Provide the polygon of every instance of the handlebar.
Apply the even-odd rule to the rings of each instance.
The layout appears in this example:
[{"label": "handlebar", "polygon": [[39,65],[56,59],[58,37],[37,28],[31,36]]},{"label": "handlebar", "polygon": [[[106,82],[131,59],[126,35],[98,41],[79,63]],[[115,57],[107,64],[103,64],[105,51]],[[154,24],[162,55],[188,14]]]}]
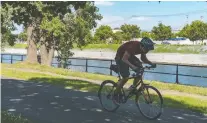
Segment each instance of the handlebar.
[{"label": "handlebar", "polygon": [[145,69],[151,70],[149,69],[153,70],[153,69],[157,67],[155,66],[144,66],[146,67],[142,67],[138,70],[140,71],[136,71],[135,70],[136,74],[140,74],[140,72],[144,72]]},{"label": "handlebar", "polygon": [[152,69],[157,67],[150,66],[146,66],[141,69]]}]

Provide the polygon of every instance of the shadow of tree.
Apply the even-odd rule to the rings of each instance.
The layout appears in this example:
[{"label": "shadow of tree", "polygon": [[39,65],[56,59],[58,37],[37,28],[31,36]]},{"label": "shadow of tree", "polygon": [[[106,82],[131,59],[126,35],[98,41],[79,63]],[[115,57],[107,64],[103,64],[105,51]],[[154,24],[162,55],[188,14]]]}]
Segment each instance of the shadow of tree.
[{"label": "shadow of tree", "polygon": [[53,78],[32,78],[27,81],[37,82],[41,82],[43,83],[45,82],[50,83],[54,85],[58,85],[66,87],[65,88],[77,90],[82,90],[90,92],[97,92],[98,88],[99,90],[99,85],[91,83],[86,81],[71,79],[54,78]]},{"label": "shadow of tree", "polygon": [[[195,112],[178,109],[165,108],[163,115],[158,120],[150,121],[144,118],[139,112],[135,105],[133,100],[129,100],[126,104],[122,105],[115,113],[110,113],[102,110],[100,103],[97,96],[97,92],[99,88],[99,85],[93,84],[85,81],[65,79],[57,78],[31,78],[30,80],[26,81],[10,79],[2,79],[2,109],[18,114],[21,113],[21,114],[34,122],[43,123],[63,123],[67,122],[80,123],[103,123],[107,122],[120,123],[128,123],[132,122],[141,123],[147,122],[148,123],[170,123],[174,122],[181,123],[187,123],[192,122],[203,123],[207,120],[207,116],[205,116]],[[188,106],[180,102],[179,102],[170,98],[164,98],[165,102],[183,106]]]}]

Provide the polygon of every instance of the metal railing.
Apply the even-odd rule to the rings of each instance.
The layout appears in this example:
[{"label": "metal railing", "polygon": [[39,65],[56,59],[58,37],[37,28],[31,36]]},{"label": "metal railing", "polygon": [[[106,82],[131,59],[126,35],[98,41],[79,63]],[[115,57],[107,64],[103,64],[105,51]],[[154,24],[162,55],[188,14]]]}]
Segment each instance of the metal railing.
[{"label": "metal railing", "polygon": [[[104,59],[88,58],[68,58],[68,60],[72,59],[81,60],[85,60],[85,64],[84,65],[76,64],[72,64],[70,63],[65,65],[68,66],[76,66],[85,67],[85,72],[88,72],[88,69],[89,67],[94,68],[103,68],[111,70],[110,71],[110,73],[108,74],[112,75],[112,70],[109,69],[109,68],[112,63],[113,65],[114,60],[108,59]],[[175,66],[176,68],[176,72],[174,73],[163,72],[149,71],[145,71],[148,73],[165,74],[170,75],[174,75],[176,76],[175,83],[180,84],[179,81],[179,76],[187,76],[192,77],[207,78],[207,74],[206,76],[201,75],[197,75],[181,74],[179,72],[179,67],[181,66],[192,67],[207,68],[207,65],[195,65],[181,64],[177,64],[161,63],[156,63],[159,65],[166,65]],[[10,60],[11,65],[12,64],[14,63],[13,60],[18,61],[23,61],[25,55],[21,54],[1,54],[1,63],[3,63],[3,60]],[[110,64],[108,67],[100,66],[89,65],[88,62],[89,60],[93,60],[106,61],[110,62]],[[5,55],[10,55],[10,57],[5,59],[5,58],[2,57]],[[20,56],[20,59],[14,59],[14,56]],[[60,63],[54,63],[53,61],[52,65],[57,65]],[[58,57],[53,57],[56,58]]]}]

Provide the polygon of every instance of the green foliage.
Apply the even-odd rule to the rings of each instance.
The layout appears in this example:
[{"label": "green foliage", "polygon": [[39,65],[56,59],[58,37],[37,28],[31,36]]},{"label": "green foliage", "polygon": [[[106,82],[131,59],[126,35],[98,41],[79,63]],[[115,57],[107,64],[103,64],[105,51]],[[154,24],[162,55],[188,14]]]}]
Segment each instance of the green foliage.
[{"label": "green foliage", "polygon": [[96,22],[95,22],[98,18],[98,20],[102,18],[102,16],[97,13],[98,11],[98,10],[94,5],[89,2],[90,3],[87,3],[85,7],[78,9],[73,13],[67,13],[63,19],[63,23],[65,24],[65,29],[62,33],[63,35],[60,39],[57,45],[58,46],[57,49],[59,56],[60,59],[62,59],[62,62],[66,63],[66,59],[64,58],[69,58],[73,53],[69,50],[73,48],[73,43],[77,44],[77,47],[80,48],[83,46],[87,45],[87,43],[92,42],[93,38],[90,30],[95,27],[96,27]]},{"label": "green foliage", "polygon": [[123,40],[123,35],[121,31],[117,31],[119,32],[115,32],[113,35],[113,43],[116,44],[121,44],[124,39]]},{"label": "green foliage", "polygon": [[187,26],[186,24],[178,34],[180,37],[189,37],[189,33],[188,35],[190,29],[190,25],[188,23]]},{"label": "green foliage", "polygon": [[197,20],[198,21],[193,21],[189,27],[190,28],[188,28],[185,30],[189,39],[193,41],[199,40],[203,40],[207,38],[207,23],[205,23],[201,21]]},{"label": "green foliage", "polygon": [[4,123],[32,123],[27,119],[24,118],[20,115],[15,115],[6,111],[1,111],[1,122]]},{"label": "green foliage", "polygon": [[154,35],[154,40],[158,40],[162,41],[167,39],[171,37],[172,35],[172,31],[170,26],[167,26],[161,23],[159,23],[157,27],[155,26],[153,27],[152,32]]},{"label": "green foliage", "polygon": [[27,36],[26,29],[24,29],[24,31],[19,34],[18,35],[18,39],[22,41],[27,41]]},{"label": "green foliage", "polygon": [[13,16],[12,13],[16,10],[9,5],[10,4],[5,4],[3,8],[1,5],[1,50],[3,50],[5,45],[10,44],[8,45],[13,46],[17,36],[11,33],[11,32],[15,30],[13,21],[12,20]]},{"label": "green foliage", "polygon": [[42,30],[47,31],[49,37],[50,35],[51,37],[51,34],[55,36],[56,37],[60,35],[61,35],[62,31],[64,31],[64,25],[60,19],[59,17],[53,17],[52,20],[50,20],[46,17],[44,17],[41,23],[40,27]]},{"label": "green foliage", "polygon": [[154,40],[156,39],[156,35],[154,33],[150,33],[151,38]]},{"label": "green foliage", "polygon": [[4,48],[6,44],[7,46],[7,44],[11,46],[14,46],[17,36],[17,35],[12,34],[11,31],[7,31],[5,34],[5,31],[3,35],[2,33],[2,38],[1,42],[2,40],[1,44],[2,42],[1,47],[3,51]]},{"label": "green foliage", "polygon": [[144,37],[152,38],[151,37],[151,36],[149,32],[143,31],[141,34],[142,39]]},{"label": "green foliage", "polygon": [[96,43],[106,43],[107,40],[112,37],[113,33],[111,27],[107,25],[102,25],[97,29],[96,30],[94,37],[96,41]]},{"label": "green foliage", "polygon": [[193,21],[190,25],[188,24],[183,27],[183,29],[179,32],[179,36],[183,37],[187,37],[188,38],[192,41],[200,40],[203,41],[205,39],[207,39],[207,23],[203,22],[199,20],[195,20],[197,21]]},{"label": "green foliage", "polygon": [[123,35],[123,39],[126,40],[131,40],[132,38],[136,38],[140,37],[140,31],[141,33],[140,27],[139,27],[136,25],[125,24],[121,26],[121,28]]},{"label": "green foliage", "polygon": [[[30,48],[34,48],[38,45],[45,45],[46,50],[40,50],[43,51],[49,51],[54,48],[58,50],[59,54],[63,53],[63,56],[73,55],[69,51],[72,47],[72,43],[76,43],[78,47],[83,46],[90,42],[92,38],[90,30],[97,26],[96,20],[102,19],[102,16],[98,12],[98,7],[94,6],[94,2],[82,1],[29,1],[25,2],[19,1],[13,2],[2,2],[3,8],[6,8],[7,4],[11,6],[15,11],[10,12],[13,17],[10,17],[12,21],[18,24],[23,24],[25,28],[32,27],[32,31],[28,32],[29,41],[33,41],[35,43],[30,43],[37,45]],[[64,20],[68,14],[72,14],[71,18],[70,16],[71,22],[68,20],[66,21]],[[24,33],[18,37],[22,39],[25,38]],[[44,55],[48,55],[48,53]]]},{"label": "green foliage", "polygon": [[172,38],[174,38],[179,37],[179,33],[172,33],[171,39]]}]

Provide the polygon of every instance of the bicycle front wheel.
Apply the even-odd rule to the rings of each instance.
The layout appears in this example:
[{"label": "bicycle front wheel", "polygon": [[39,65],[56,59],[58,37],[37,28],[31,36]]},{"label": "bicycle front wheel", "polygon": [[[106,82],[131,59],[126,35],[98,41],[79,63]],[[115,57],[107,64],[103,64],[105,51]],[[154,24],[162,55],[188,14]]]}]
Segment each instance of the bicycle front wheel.
[{"label": "bicycle front wheel", "polygon": [[120,106],[116,104],[113,99],[114,97],[114,91],[116,88],[116,83],[113,81],[109,80],[105,80],[104,83],[103,81],[98,92],[98,96],[102,107],[107,111],[112,112],[116,111],[119,107]]},{"label": "bicycle front wheel", "polygon": [[139,90],[139,92],[136,96],[136,97],[135,101],[138,108],[141,114],[148,119],[153,120],[159,118],[161,116],[163,109],[163,99],[160,93],[155,87],[151,86],[144,86],[140,92]]}]

